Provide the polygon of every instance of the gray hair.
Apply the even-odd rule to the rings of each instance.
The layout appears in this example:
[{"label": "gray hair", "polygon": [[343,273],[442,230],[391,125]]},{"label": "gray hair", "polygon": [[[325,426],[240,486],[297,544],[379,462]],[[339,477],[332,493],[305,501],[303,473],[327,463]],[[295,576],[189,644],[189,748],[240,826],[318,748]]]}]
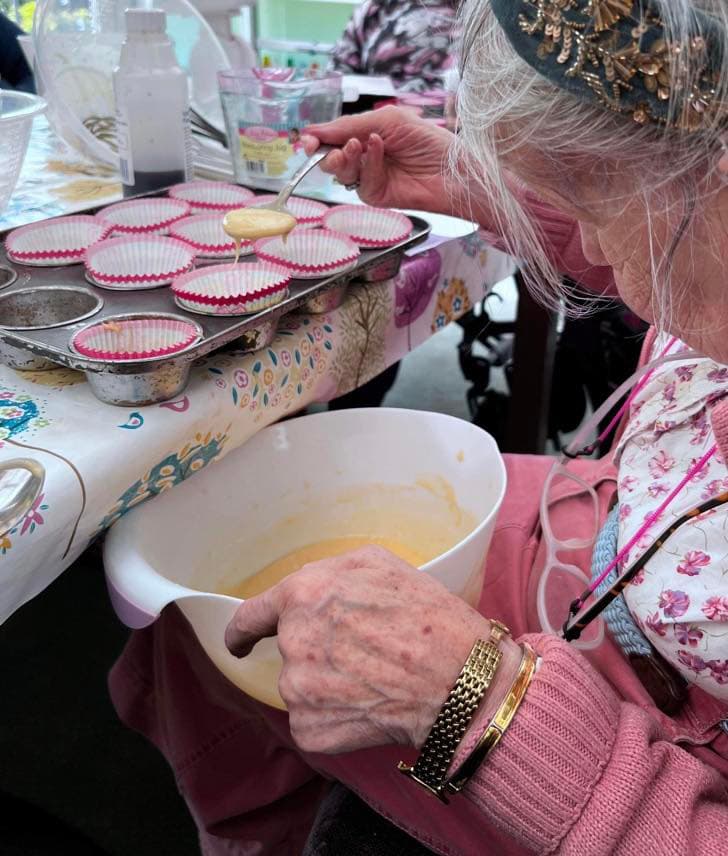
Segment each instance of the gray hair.
[{"label": "gray hair", "polygon": [[[574,189],[574,164],[587,165],[595,180],[603,183],[604,198],[614,198],[614,188],[627,186],[630,199],[641,196],[650,219],[653,317],[668,326],[672,307],[685,296],[671,280],[671,260],[682,241],[690,238],[705,200],[705,183],[716,167],[725,131],[725,117],[692,134],[652,125],[638,125],[631,117],[615,114],[595,102],[572,95],[538,73],[516,53],[486,0],[465,0],[461,12],[462,76],[458,94],[459,135],[451,153],[451,166],[463,177],[476,184],[491,202],[499,231],[512,254],[528,262],[524,272],[531,290],[547,305],[560,304],[565,298],[560,276],[546,255],[543,234],[511,191],[501,157],[525,146],[537,149],[549,173],[559,179],[561,193],[568,198]],[[722,60],[718,99],[728,105],[728,0],[664,0],[660,7],[668,43],[685,43],[693,25],[696,9],[715,20]],[[658,241],[652,231],[652,219],[667,216],[674,227],[669,241]],[[687,81],[675,63],[672,92]],[[626,190],[619,193],[628,205]]]}]

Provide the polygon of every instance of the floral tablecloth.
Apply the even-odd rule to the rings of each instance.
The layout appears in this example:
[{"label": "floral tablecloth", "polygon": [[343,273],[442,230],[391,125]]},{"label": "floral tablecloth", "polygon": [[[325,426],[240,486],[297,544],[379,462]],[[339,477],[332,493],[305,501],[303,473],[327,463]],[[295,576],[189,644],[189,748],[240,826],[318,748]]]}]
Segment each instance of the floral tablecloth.
[{"label": "floral tablecloth", "polygon": [[[133,507],[170,488],[238,446],[262,428],[315,402],[326,401],[360,386],[469,309],[494,283],[513,273],[512,259],[489,247],[477,233],[455,239],[436,239],[405,261],[398,277],[382,283],[351,288],[342,307],[325,315],[290,315],[270,347],[251,355],[227,349],[196,364],[187,390],[178,399],[150,407],[125,409],[102,404],[93,397],[83,374],[64,369],[47,372],[16,372],[0,365],[0,460],[21,456],[36,458],[47,470],[45,489],[24,521],[0,539],[0,622],[53,581],[102,532]],[[5,218],[21,217],[16,199],[24,200],[26,215],[40,211],[42,217],[64,212],[55,182],[37,183],[37,170],[48,169],[37,156],[30,183],[23,183]],[[79,175],[69,173],[66,178],[75,183]]]}]

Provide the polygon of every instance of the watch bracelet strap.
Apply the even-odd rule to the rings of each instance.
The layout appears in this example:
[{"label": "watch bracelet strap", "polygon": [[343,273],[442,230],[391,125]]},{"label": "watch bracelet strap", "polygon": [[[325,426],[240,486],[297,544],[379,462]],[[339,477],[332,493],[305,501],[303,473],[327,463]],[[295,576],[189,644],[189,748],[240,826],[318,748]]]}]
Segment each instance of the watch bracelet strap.
[{"label": "watch bracelet strap", "polygon": [[399,764],[399,770],[446,802],[445,792],[447,773],[456,750],[463,737],[497,670],[502,654],[493,638],[501,639],[505,628],[499,624],[487,642],[481,639],[476,641],[465,664],[439,714],[422,748],[414,768],[404,763]]},{"label": "watch bracelet strap", "polygon": [[497,745],[515,716],[530,684],[536,669],[537,657],[534,651],[527,643],[522,643],[523,652],[518,672],[504,700],[471,753],[446,784],[447,793],[454,794],[460,792],[484,761]]}]

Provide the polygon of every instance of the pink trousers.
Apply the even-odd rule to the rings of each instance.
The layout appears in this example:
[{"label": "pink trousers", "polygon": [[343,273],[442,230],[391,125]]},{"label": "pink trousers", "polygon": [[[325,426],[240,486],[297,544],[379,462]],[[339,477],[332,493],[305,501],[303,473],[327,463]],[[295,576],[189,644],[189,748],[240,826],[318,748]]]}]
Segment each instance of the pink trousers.
[{"label": "pink trousers", "polygon": [[[110,676],[110,689],[118,714],[127,725],[146,735],[167,758],[199,829],[202,852],[208,856],[231,854],[266,856],[299,856],[328,779],[338,779],[375,809],[435,852],[471,856],[519,854],[525,852],[490,825],[464,794],[444,807],[396,771],[397,761],[414,755],[399,747],[385,747],[337,756],[310,755],[299,752],[290,738],[286,714],[251,700],[226,680],[209,661],[177,607],[169,607],[153,626],[134,632]],[[554,459],[513,455],[507,459],[508,489],[490,550],[480,612],[507,622],[515,635],[539,630],[533,598],[542,547],[537,513],[541,488]],[[577,487],[563,485],[552,501],[552,516],[567,522],[572,536],[588,535],[590,501]],[[603,517],[615,489],[615,471],[609,460],[577,462],[573,465],[580,475],[597,488]],[[612,668],[624,685],[624,660],[608,640],[598,650],[599,669],[608,676]],[[576,555],[577,563],[587,570],[589,555]],[[631,687],[619,687],[629,696]],[[635,680],[634,693],[642,693]]]}]

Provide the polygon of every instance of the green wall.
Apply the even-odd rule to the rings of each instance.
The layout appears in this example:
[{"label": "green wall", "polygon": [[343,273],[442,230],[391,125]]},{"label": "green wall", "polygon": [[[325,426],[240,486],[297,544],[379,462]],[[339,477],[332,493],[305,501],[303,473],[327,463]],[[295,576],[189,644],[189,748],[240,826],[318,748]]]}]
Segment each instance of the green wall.
[{"label": "green wall", "polygon": [[258,35],[262,38],[301,40],[334,43],[341,33],[355,8],[356,3],[317,2],[317,0],[258,0],[257,8],[258,16]]}]

